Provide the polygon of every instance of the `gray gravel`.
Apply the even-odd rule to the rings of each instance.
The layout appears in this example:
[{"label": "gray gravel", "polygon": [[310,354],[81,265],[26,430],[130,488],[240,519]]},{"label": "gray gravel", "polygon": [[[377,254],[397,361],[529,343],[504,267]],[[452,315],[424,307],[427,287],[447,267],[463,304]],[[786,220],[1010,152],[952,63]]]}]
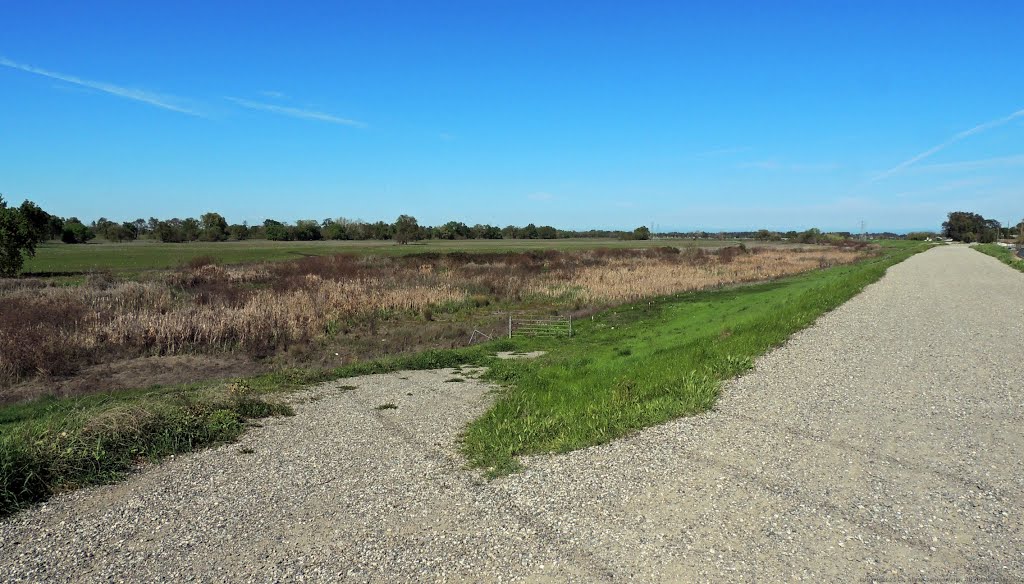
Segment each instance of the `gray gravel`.
[{"label": "gray gravel", "polygon": [[274,420],[246,434],[240,443],[180,457],[147,469],[124,483],[66,494],[0,523],[0,581],[519,581],[1021,581],[1024,577],[1024,424],[1024,275],[972,250],[950,246],[935,249],[898,265],[878,283],[759,361],[754,371],[728,385],[713,412],[652,428],[611,444],[565,455],[530,458],[524,472],[488,483],[465,469],[454,444],[466,422],[486,410],[492,389],[474,380],[452,384],[453,370],[373,376],[327,384],[305,395],[296,417]]}]

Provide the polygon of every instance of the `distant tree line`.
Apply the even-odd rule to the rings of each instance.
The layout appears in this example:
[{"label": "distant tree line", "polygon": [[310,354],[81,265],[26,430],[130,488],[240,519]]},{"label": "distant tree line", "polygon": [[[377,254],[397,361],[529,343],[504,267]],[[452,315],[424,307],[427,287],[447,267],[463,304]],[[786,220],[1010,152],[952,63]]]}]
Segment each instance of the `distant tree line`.
[{"label": "distant tree line", "polygon": [[[632,240],[648,240],[654,235],[648,227],[640,226],[633,230],[562,230],[548,225],[500,226],[452,221],[436,226],[420,225],[415,217],[402,214],[392,224],[383,221],[369,222],[344,218],[310,219],[291,223],[270,219],[256,225],[241,223],[230,224],[220,213],[208,212],[198,218],[140,219],[118,223],[102,217],[88,224],[75,217],[63,218],[46,212],[30,201],[24,201],[20,207],[9,207],[0,195],[0,276],[11,276],[19,272],[26,258],[34,254],[35,246],[44,241],[59,240],[69,244],[81,244],[99,238],[115,242],[150,239],[168,243],[262,239],[274,241],[359,240],[391,240],[401,244],[423,240],[605,238]],[[850,232],[826,232],[813,228],[808,230],[783,232],[764,229],[754,231],[710,232],[701,231],[659,233],[660,237],[696,239],[746,239],[811,243],[832,243],[858,237]],[[1002,237],[1024,236],[1024,223],[1001,228],[998,222],[967,212],[952,212],[943,224],[942,235],[958,241],[990,242]],[[927,239],[935,234],[918,232],[905,235],[884,232],[865,234],[871,239]]]},{"label": "distant tree line", "polygon": [[783,232],[764,229],[753,231],[731,231],[709,232],[704,231],[659,233],[659,237],[672,237],[697,240],[714,239],[724,240],[729,239],[749,239],[761,241],[782,241],[813,244],[835,243],[865,236],[870,239],[901,239],[905,236],[890,232],[856,234],[846,231],[839,231],[825,232],[818,228],[812,228],[802,231],[791,230]]},{"label": "distant tree line", "polygon": [[596,230],[583,231],[562,230],[546,225],[507,226],[503,227],[485,224],[468,225],[462,222],[452,221],[436,226],[421,226],[417,219],[409,215],[400,215],[392,224],[383,221],[367,222],[342,217],[319,220],[300,220],[290,223],[267,218],[261,225],[231,224],[219,213],[209,211],[198,218],[140,219],[131,222],[117,223],[102,217],[87,226],[74,217],[65,221],[62,240],[68,243],[83,243],[97,237],[117,242],[146,238],[168,243],[200,241],[212,242],[233,240],[262,239],[276,241],[359,240],[392,240],[402,244],[420,240],[515,239],[598,238],[648,239],[652,236],[648,227],[639,227],[632,231]]}]

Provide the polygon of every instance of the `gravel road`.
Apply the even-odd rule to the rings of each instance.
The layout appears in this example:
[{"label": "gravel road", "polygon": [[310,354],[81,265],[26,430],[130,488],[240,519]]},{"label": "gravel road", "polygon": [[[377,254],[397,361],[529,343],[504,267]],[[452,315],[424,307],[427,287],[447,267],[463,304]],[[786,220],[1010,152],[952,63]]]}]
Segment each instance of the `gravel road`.
[{"label": "gravel road", "polygon": [[966,247],[946,246],[912,257],[857,297],[757,362],[755,370],[728,385],[714,411],[652,428],[611,444],[563,455],[528,458],[524,472],[487,483],[464,469],[454,444],[464,423],[486,410],[492,389],[470,377],[456,384],[452,370],[369,376],[320,386],[305,395],[295,417],[273,420],[245,435],[240,443],[175,458],[138,474],[123,483],[63,495],[0,523],[0,582],[231,581],[731,581],[922,581],[1020,582],[1024,574],[1024,275]]}]

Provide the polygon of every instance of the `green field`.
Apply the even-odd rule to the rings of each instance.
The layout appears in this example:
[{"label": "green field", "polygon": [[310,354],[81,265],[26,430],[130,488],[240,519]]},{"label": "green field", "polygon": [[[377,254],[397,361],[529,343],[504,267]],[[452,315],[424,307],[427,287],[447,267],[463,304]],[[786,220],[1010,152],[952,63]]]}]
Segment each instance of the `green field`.
[{"label": "green field", "polygon": [[420,253],[481,252],[498,252],[552,249],[567,251],[601,248],[635,248],[665,245],[715,247],[737,244],[732,240],[668,240],[626,241],[614,239],[573,239],[535,240],[433,240],[403,245],[390,241],[341,241],[285,242],[257,240],[204,243],[200,242],[173,244],[145,241],[125,243],[95,243],[72,245],[50,242],[39,245],[36,255],[25,263],[25,275],[71,275],[99,271],[135,273],[147,270],[173,268],[183,264],[196,257],[208,256],[223,264],[233,264],[284,260],[343,253],[397,255]]}]

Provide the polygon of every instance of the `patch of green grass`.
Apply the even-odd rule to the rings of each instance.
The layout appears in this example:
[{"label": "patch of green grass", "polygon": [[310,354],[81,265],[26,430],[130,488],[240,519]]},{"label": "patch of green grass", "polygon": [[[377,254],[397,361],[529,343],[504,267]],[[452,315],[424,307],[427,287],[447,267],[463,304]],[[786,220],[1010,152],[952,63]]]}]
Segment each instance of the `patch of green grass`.
[{"label": "patch of green grass", "polygon": [[839,266],[770,283],[721,290],[690,293],[619,307],[580,322],[572,339],[533,342],[531,348],[548,350],[546,355],[534,361],[510,360],[493,362],[485,377],[506,385],[495,406],[468,427],[463,449],[471,464],[495,475],[515,471],[519,455],[566,451],[603,443],[641,428],[711,408],[717,398],[721,382],[751,368],[754,358],[786,340],[793,333],[813,323],[822,313],[834,309],[883,275],[890,266],[928,247],[921,245],[889,246],[881,256],[852,265]]},{"label": "patch of green grass", "polygon": [[1013,251],[1007,248],[994,244],[979,244],[972,247],[976,250],[993,257],[1010,266],[1020,271],[1024,272],[1024,260],[1014,255]]},{"label": "patch of green grass", "polygon": [[26,275],[72,275],[98,271],[137,273],[149,270],[173,268],[199,257],[208,256],[222,264],[232,264],[287,260],[308,256],[317,256],[344,253],[387,255],[403,255],[421,253],[478,252],[505,252],[550,249],[568,251],[601,248],[637,248],[668,245],[680,247],[718,247],[736,244],[733,240],[711,241],[669,240],[628,241],[612,239],[560,239],[556,240],[432,240],[401,246],[392,241],[339,241],[283,242],[260,240],[220,242],[196,242],[173,244],[149,240],[121,243],[95,243],[71,245],[55,242],[46,242],[37,247],[35,258],[29,258],[25,265]]},{"label": "patch of green grass", "polygon": [[64,400],[44,400],[0,410],[0,516],[6,515],[26,505],[44,500],[58,491],[117,480],[141,460],[156,460],[169,455],[234,440],[243,431],[245,420],[291,413],[291,408],[284,404],[265,400],[253,394],[194,387],[191,391],[179,389],[125,392],[116,395]]},{"label": "patch of green grass", "polygon": [[380,411],[384,410],[397,409],[397,405],[393,403],[384,403],[386,404],[382,404],[375,407],[376,410]]}]

